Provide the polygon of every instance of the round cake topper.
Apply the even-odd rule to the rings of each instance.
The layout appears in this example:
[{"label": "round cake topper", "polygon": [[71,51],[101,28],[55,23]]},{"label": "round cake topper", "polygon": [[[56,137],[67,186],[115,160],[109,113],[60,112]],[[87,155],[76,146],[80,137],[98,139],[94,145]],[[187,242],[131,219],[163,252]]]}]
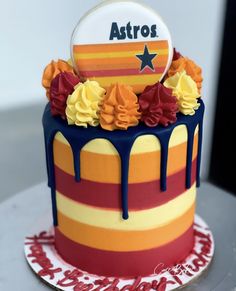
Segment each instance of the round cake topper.
[{"label": "round cake topper", "polygon": [[74,67],[82,80],[96,80],[100,85],[106,89],[111,85],[118,82],[132,86],[135,93],[141,93],[147,85],[151,85],[161,80],[169,68],[172,58],[173,51],[170,34],[166,25],[156,12],[142,4],[136,2],[123,0],[124,1],[106,1],[88,12],[79,22],[73,33],[71,41],[71,55]]}]

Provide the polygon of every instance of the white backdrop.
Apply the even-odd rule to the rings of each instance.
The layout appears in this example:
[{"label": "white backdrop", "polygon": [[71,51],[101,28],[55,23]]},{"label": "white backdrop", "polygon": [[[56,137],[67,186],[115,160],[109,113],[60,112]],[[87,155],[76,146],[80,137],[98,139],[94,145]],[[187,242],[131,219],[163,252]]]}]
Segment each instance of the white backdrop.
[{"label": "white backdrop", "polygon": [[[71,33],[79,19],[87,10],[102,1],[96,0],[42,0],[38,1],[20,0],[0,0],[0,54],[1,58],[0,67],[0,110],[37,102],[45,100],[45,93],[41,86],[41,77],[44,66],[53,58],[69,58],[70,51],[69,46]],[[203,69],[204,80],[203,91],[203,96],[206,105],[202,175],[206,177],[208,170],[210,149],[215,102],[215,95],[222,35],[222,28],[225,5],[225,0],[142,0],[159,12],[168,26],[172,36],[174,46],[183,54],[195,60]]]}]

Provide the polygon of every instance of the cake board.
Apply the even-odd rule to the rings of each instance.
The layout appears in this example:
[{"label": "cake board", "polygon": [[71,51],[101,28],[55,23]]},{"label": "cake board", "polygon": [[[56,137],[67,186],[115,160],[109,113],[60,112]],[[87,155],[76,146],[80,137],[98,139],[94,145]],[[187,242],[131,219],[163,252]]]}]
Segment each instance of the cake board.
[{"label": "cake board", "polygon": [[52,227],[45,231],[39,226],[39,231],[35,230],[33,235],[27,236],[24,243],[25,256],[28,263],[37,276],[54,289],[66,291],[91,290],[104,290],[108,291],[117,290],[156,290],[163,291],[174,290],[182,288],[199,278],[209,267],[213,257],[214,251],[214,239],[211,231],[203,219],[199,216],[195,214],[194,229],[195,243],[192,251],[188,257],[183,261],[170,268],[166,268],[159,272],[160,264],[157,266],[152,275],[148,276],[133,278],[118,278],[97,276],[78,269],[67,263],[58,255],[54,245],[54,233]]}]

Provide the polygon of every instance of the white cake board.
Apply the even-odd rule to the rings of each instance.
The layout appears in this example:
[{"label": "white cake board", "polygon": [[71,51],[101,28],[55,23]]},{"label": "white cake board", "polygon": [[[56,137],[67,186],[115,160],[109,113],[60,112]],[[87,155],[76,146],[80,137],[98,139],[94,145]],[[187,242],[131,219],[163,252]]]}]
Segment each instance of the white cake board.
[{"label": "white cake board", "polygon": [[173,290],[184,287],[200,276],[209,266],[213,257],[214,251],[214,241],[212,233],[207,225],[202,218],[196,215],[194,224],[195,236],[195,244],[192,252],[185,260],[173,267],[161,271],[161,273],[145,277],[141,277],[130,279],[105,277],[94,275],[78,269],[65,262],[58,254],[54,246],[54,235],[53,230],[36,232],[37,234],[26,237],[24,245],[25,256],[29,265],[36,274],[46,283],[57,290],[74,291],[82,290],[84,291],[97,290],[116,291],[120,290],[126,286],[125,291],[130,290],[143,290],[147,291],[152,290],[164,291]]}]

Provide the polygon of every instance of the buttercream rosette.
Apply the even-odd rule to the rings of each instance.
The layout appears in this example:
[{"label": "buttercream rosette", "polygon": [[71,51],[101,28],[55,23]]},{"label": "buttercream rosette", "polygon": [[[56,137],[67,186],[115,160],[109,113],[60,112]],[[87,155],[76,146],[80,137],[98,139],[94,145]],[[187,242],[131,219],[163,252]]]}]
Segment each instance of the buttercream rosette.
[{"label": "buttercream rosette", "polygon": [[105,91],[96,81],[90,81],[88,80],[84,83],[80,83],[75,86],[75,90],[72,94],[68,96],[66,110],[66,114],[67,120],[69,125],[74,125],[86,127],[89,125],[92,126],[97,126],[99,123],[99,118],[100,104],[104,97]]},{"label": "buttercream rosette", "polygon": [[52,80],[50,88],[50,104],[51,112],[53,116],[59,115],[60,116],[64,119],[66,119],[66,115],[65,112],[67,99],[69,95],[73,93],[74,89],[75,86],[80,82],[80,78],[76,75],[70,72],[64,72],[60,73]]},{"label": "buttercream rosette", "polygon": [[110,86],[105,97],[101,108],[100,119],[100,124],[103,129],[111,131],[118,129],[121,130],[127,130],[127,128],[138,125],[141,115],[139,109],[138,99],[136,95],[133,91],[131,87],[123,84],[116,83]]},{"label": "buttercream rosette", "polygon": [[181,53],[176,50],[176,48],[174,48],[173,51],[173,57],[172,61],[175,61],[182,57]]},{"label": "buttercream rosette", "polygon": [[140,120],[150,127],[161,125],[166,126],[177,121],[177,112],[187,115],[193,115],[199,106],[198,99],[200,95],[202,80],[201,68],[196,65],[193,61],[183,56],[174,48],[172,62],[163,82],[146,87],[144,91],[137,97],[131,86],[117,83],[110,86],[107,91],[99,85],[98,81],[92,81],[88,80],[82,84],[79,76],[75,75],[71,60],[65,61],[60,59],[57,61],[53,61],[45,67],[42,79],[42,84],[46,90],[46,94],[49,100],[52,116],[59,115],[62,119],[66,119],[69,125],[75,125],[84,127],[101,125],[103,129],[111,131],[118,129],[121,130],[126,130],[130,127],[137,126]]},{"label": "buttercream rosette", "polygon": [[159,124],[166,126],[175,122],[177,119],[176,115],[178,111],[177,101],[176,97],[172,95],[172,90],[166,87],[159,82],[151,86],[147,86],[144,91],[139,97],[140,110],[142,114],[141,119],[147,126],[152,127],[156,126]]},{"label": "buttercream rosette", "polygon": [[194,115],[196,110],[199,108],[200,104],[198,103],[198,99],[200,96],[197,86],[197,85],[193,79],[183,70],[182,72],[178,72],[174,75],[165,80],[164,85],[166,87],[172,89],[172,94],[177,97],[179,110],[182,114],[187,115]]},{"label": "buttercream rosette", "polygon": [[42,84],[43,86],[46,90],[46,94],[49,100],[50,98],[50,88],[52,80],[60,73],[63,72],[69,72],[73,73],[73,67],[67,62],[63,60],[60,59],[57,61],[52,60],[50,64],[48,64],[44,70],[42,78]]},{"label": "buttercream rosette", "polygon": [[186,73],[188,75],[196,82],[199,93],[201,92],[202,82],[203,80],[202,75],[202,71],[201,69],[195,62],[188,58],[180,55],[174,54],[174,57],[170,67],[167,73],[166,78],[168,78],[175,75],[177,72],[181,72],[184,70]]}]

